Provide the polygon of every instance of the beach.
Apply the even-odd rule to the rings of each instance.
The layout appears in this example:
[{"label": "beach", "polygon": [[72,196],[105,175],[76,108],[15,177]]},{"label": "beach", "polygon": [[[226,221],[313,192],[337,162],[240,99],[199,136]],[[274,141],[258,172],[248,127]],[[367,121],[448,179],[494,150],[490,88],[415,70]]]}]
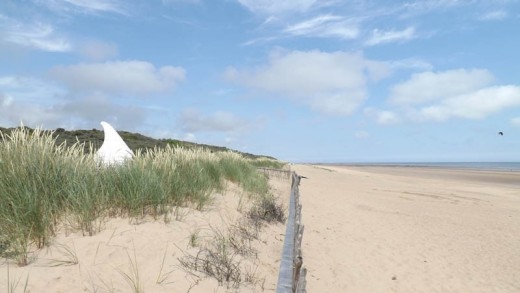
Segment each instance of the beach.
[{"label": "beach", "polygon": [[305,266],[308,268],[307,281],[308,292],[520,292],[520,173],[436,168],[385,166],[348,166],[296,165],[292,167],[299,175],[307,177],[302,179],[300,189],[305,229],[302,247]]},{"label": "beach", "polygon": [[[304,231],[302,248],[304,265],[307,269],[307,292],[520,292],[520,172],[469,170],[421,167],[370,166],[291,165],[292,170],[303,176],[300,185]],[[257,255],[247,259],[237,258],[242,261],[244,277],[255,274],[252,284],[245,282],[237,289],[202,274],[184,269],[179,261],[186,255],[197,255],[200,248],[214,240],[215,233],[225,234],[242,219],[250,203],[241,188],[231,185],[221,194],[215,194],[211,205],[201,211],[179,208],[168,222],[146,218],[137,223],[126,218],[104,219],[100,233],[87,237],[65,225],[47,248],[34,251],[30,265],[20,267],[5,259],[0,262],[0,288],[15,288],[14,292],[22,292],[27,281],[27,292],[139,292],[132,288],[137,284],[144,292],[275,292],[285,229],[284,223],[265,225],[257,240],[250,244]],[[272,192],[287,206],[290,186],[288,179],[272,177],[270,183]]]}]

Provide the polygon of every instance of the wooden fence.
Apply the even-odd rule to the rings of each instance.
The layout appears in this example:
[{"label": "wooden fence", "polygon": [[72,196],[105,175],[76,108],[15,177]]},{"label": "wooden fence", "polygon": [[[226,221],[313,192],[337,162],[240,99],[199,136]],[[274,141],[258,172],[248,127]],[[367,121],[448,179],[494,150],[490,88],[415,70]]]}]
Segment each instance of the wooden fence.
[{"label": "wooden fence", "polygon": [[258,168],[258,170],[262,173],[268,178],[273,178],[289,180],[291,177],[292,173],[290,170],[286,170],[267,168]]},{"label": "wooden fence", "polygon": [[299,186],[301,177],[294,172],[291,172],[292,179],[291,186],[291,191],[289,203],[289,213],[287,222],[286,231],[280,267],[277,289],[277,293],[306,293],[306,276],[307,270],[303,266],[303,261],[301,247],[304,227],[301,223],[301,214],[302,206],[300,202]]}]

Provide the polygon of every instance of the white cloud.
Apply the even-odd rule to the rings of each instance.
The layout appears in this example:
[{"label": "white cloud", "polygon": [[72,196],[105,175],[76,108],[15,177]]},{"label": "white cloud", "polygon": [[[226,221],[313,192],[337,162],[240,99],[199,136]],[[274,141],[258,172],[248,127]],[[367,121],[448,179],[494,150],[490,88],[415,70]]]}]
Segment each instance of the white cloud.
[{"label": "white cloud", "polygon": [[511,124],[515,126],[520,127],[520,117],[516,117],[511,119]]},{"label": "white cloud", "polygon": [[55,32],[55,28],[49,24],[36,22],[27,24],[16,21],[6,17],[2,17],[0,20],[0,25],[3,26],[3,33],[0,34],[5,42],[16,44],[21,46],[49,52],[66,52],[71,50],[72,46],[69,41]]},{"label": "white cloud", "polygon": [[391,90],[390,100],[409,118],[416,121],[446,121],[453,118],[474,119],[482,119],[489,116],[514,107],[520,107],[520,86],[512,85],[493,85],[494,77],[489,71],[482,69],[458,69],[441,72],[426,72],[412,75],[409,80],[394,86]]},{"label": "white cloud", "polygon": [[20,125],[20,122],[26,122],[27,125],[40,125],[48,121],[56,122],[58,119],[55,114],[48,110],[55,101],[48,101],[60,93],[60,90],[37,79],[25,77],[9,76],[0,76],[0,124],[13,126]]},{"label": "white cloud", "polygon": [[153,64],[142,61],[115,61],[117,62],[93,63],[84,63],[77,65],[55,67],[51,71],[51,76],[57,80],[62,82],[75,91],[84,91],[93,92],[98,91],[107,93],[141,95],[166,91],[171,89],[179,82],[185,79],[185,71],[182,67],[164,66],[157,69]]},{"label": "white cloud", "polygon": [[247,8],[251,11],[255,13],[269,14],[278,14],[290,12],[304,12],[308,10],[315,5],[319,1],[315,0],[238,0],[239,3]]},{"label": "white cloud", "polygon": [[445,99],[438,104],[419,109],[418,113],[421,118],[429,120],[444,121],[454,117],[473,119],[480,119],[503,110],[520,106],[520,87],[516,86],[496,86],[486,88],[473,92],[461,95],[450,97]]},{"label": "white cloud", "polygon": [[327,114],[348,115],[357,109],[367,96],[366,89],[367,83],[371,80],[377,80],[387,75],[390,70],[386,64],[365,59],[361,54],[342,52],[336,52],[330,53],[318,51],[293,51],[284,53],[272,54],[268,64],[253,70],[238,70],[234,68],[229,68],[226,73],[226,77],[230,80],[235,81],[249,87],[279,94],[284,97],[288,97],[308,105],[314,109]]},{"label": "white cloud", "polygon": [[366,45],[371,46],[377,45],[385,43],[398,42],[407,41],[416,38],[415,29],[414,27],[409,27],[400,31],[392,30],[386,31],[382,31],[377,29],[373,29],[371,37],[365,42]]},{"label": "white cloud", "polygon": [[95,93],[84,97],[56,104],[53,108],[53,112],[59,115],[61,123],[67,121],[75,126],[73,128],[84,127],[91,125],[98,127],[100,121],[108,121],[115,127],[127,130],[132,129],[136,129],[142,126],[146,119],[147,110],[143,107],[139,107],[131,105],[116,104],[107,96],[99,93]]},{"label": "white cloud", "polygon": [[419,104],[443,99],[444,98],[467,93],[480,89],[488,85],[494,81],[494,77],[489,71],[481,69],[473,69],[471,70],[461,69],[451,70],[441,72],[426,72],[415,74],[407,81],[394,86],[391,90],[391,101],[396,104]]},{"label": "white cloud", "polygon": [[473,0],[416,0],[412,1],[407,1],[402,7],[406,12],[405,16],[409,15],[413,15],[430,12],[430,11],[449,8],[466,5],[474,4],[477,1]]},{"label": "white cloud", "polygon": [[6,125],[17,126],[22,121],[29,126],[42,126],[49,128],[63,127],[67,128],[90,127],[98,127],[101,120],[107,120],[127,129],[139,127],[145,121],[146,108],[116,104],[111,101],[109,96],[98,93],[88,95],[71,100],[66,100],[67,92],[61,88],[41,80],[29,77],[0,76],[0,125]]},{"label": "white cloud", "polygon": [[0,95],[0,124],[13,126],[18,125],[22,122],[26,125],[33,127],[41,126],[45,128],[55,128],[59,127],[70,128],[85,128],[98,127],[100,121],[107,120],[124,129],[136,129],[144,123],[146,117],[144,108],[135,107],[124,105],[119,105],[112,102],[107,98],[102,98],[91,96],[77,100],[65,101],[57,102],[51,105],[46,105],[42,103],[36,103],[19,100],[12,101],[5,106],[5,98]]},{"label": "white cloud", "polygon": [[399,119],[395,113],[390,111],[382,111],[378,113],[377,122],[381,124],[393,124],[398,122],[399,120]]},{"label": "white cloud", "polygon": [[22,122],[26,125],[31,126],[52,125],[56,125],[60,119],[56,113],[48,108],[40,104],[30,103],[23,101],[14,100],[13,98],[2,94],[0,94],[0,124],[4,126],[17,126]]},{"label": "white cloud", "polygon": [[291,35],[298,36],[328,37],[336,37],[346,39],[355,39],[359,34],[359,30],[356,24],[349,21],[343,17],[327,14],[326,15],[322,15],[288,26],[283,32]]},{"label": "white cloud", "polygon": [[183,131],[190,133],[203,132],[237,132],[247,126],[247,122],[243,119],[238,117],[231,113],[227,112],[218,112],[208,115],[202,113],[195,109],[187,109],[182,112],[179,122]]},{"label": "white cloud", "polygon": [[81,45],[78,49],[79,53],[90,60],[96,61],[100,61],[110,59],[116,57],[118,54],[118,50],[117,45],[111,43],[99,41],[88,41]]}]

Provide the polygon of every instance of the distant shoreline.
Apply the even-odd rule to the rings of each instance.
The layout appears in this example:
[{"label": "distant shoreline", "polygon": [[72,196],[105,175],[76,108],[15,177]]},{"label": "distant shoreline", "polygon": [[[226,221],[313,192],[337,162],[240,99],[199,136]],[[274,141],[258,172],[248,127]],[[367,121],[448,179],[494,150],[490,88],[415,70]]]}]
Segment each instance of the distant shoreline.
[{"label": "distant shoreline", "polygon": [[311,164],[313,165],[332,169],[343,169],[356,170],[371,173],[383,174],[397,176],[414,178],[437,179],[448,181],[455,181],[478,182],[490,184],[506,185],[520,187],[520,169],[509,170],[503,169],[490,169],[466,167],[433,165],[421,164],[416,165],[410,164],[405,165],[395,164]]},{"label": "distant shoreline", "polygon": [[371,163],[361,162],[347,162],[345,163],[311,163],[311,165],[347,166],[360,167],[403,167],[426,168],[430,168],[451,169],[483,171],[497,171],[516,172],[520,172],[520,162],[375,162]]}]

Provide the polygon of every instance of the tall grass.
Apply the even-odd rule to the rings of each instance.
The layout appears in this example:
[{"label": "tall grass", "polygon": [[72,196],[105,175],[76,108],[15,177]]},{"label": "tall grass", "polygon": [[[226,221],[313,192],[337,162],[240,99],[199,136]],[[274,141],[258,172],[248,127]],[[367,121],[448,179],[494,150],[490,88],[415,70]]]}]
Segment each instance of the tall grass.
[{"label": "tall grass", "polygon": [[99,221],[105,217],[122,216],[138,219],[146,215],[158,216],[168,214],[174,206],[192,206],[201,210],[211,199],[211,194],[224,188],[226,179],[235,182],[249,193],[263,196],[268,192],[267,181],[264,176],[257,172],[252,160],[231,152],[213,153],[204,150],[169,147],[137,153],[133,160],[119,166],[103,167],[97,164],[93,153],[85,153],[83,145],[76,144],[69,146],[63,144],[57,145],[50,132],[37,129],[32,131],[22,127],[7,136],[2,134],[0,144],[0,255],[17,259],[20,265],[28,264],[31,250],[43,247],[56,232],[59,225],[65,222],[80,230],[87,235],[92,235],[100,229]]},{"label": "tall grass", "polygon": [[70,160],[78,155],[75,146],[67,150],[64,145],[56,146],[51,136],[39,130],[31,132],[25,129],[12,132],[9,137],[2,136],[2,142],[0,146],[0,239],[7,241],[8,245],[12,249],[20,264],[27,264],[28,250],[33,243],[38,249],[46,244],[54,233],[61,216],[67,197],[65,185],[76,162]]}]

